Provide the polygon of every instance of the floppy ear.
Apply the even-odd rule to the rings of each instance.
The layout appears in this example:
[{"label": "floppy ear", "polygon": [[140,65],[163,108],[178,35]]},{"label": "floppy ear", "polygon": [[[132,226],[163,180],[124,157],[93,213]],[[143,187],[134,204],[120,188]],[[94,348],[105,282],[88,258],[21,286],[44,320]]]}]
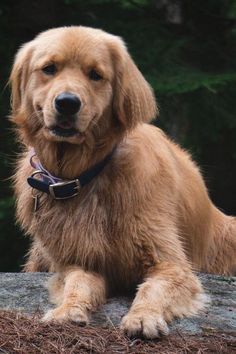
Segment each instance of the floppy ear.
[{"label": "floppy ear", "polygon": [[114,87],[113,110],[119,120],[126,128],[131,129],[141,122],[147,122],[154,118],[158,111],[153,91],[129,55],[123,42],[119,37],[115,37],[115,39],[110,43],[113,61],[115,70],[114,75]]},{"label": "floppy ear", "polygon": [[23,98],[23,93],[27,83],[28,72],[30,59],[32,55],[33,49],[31,42],[24,45],[18,52],[15,59],[9,81],[11,85],[12,91],[11,99],[12,109],[12,116],[13,120],[19,112],[22,104]]}]

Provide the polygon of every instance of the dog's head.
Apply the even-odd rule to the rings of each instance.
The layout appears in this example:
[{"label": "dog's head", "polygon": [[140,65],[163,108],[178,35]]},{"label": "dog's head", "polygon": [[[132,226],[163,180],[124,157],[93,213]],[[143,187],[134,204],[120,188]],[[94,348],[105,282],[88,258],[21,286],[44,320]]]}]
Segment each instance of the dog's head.
[{"label": "dog's head", "polygon": [[123,131],[131,129],[141,122],[148,121],[156,115],[156,106],[152,90],[130,57],[122,40],[118,37],[106,33],[100,30],[83,27],[67,27],[49,30],[39,35],[32,41],[24,45],[17,54],[10,79],[12,86],[12,119],[19,127],[25,143],[34,146],[38,138],[53,142],[67,142],[73,144],[83,144],[89,134],[95,135],[98,140],[115,131]]}]

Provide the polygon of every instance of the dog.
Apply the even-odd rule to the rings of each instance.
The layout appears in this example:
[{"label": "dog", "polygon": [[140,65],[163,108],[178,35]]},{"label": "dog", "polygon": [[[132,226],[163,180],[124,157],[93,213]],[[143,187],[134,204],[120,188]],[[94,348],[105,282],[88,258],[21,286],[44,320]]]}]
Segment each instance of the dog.
[{"label": "dog", "polygon": [[105,302],[107,296],[129,292],[136,289],[136,294],[130,310],[122,319],[121,327],[128,336],[141,335],[149,339],[168,334],[168,325],[173,319],[196,314],[204,307],[206,297],[195,271],[229,275],[235,272],[236,256],[236,218],[225,215],[212,204],[198,168],[187,153],[168,138],[160,129],[148,124],[157,114],[157,107],[153,92],[130,56],[122,39],[101,30],[78,26],[51,29],[42,33],[21,48],[17,54],[10,78],[12,89],[12,120],[16,126],[18,136],[24,148],[17,162],[14,186],[17,200],[17,219],[26,233],[31,236],[32,244],[24,270],[29,272],[42,271],[56,272],[49,283],[49,292],[56,307],[45,314],[44,321],[75,321],[82,325],[89,322],[89,313]]}]

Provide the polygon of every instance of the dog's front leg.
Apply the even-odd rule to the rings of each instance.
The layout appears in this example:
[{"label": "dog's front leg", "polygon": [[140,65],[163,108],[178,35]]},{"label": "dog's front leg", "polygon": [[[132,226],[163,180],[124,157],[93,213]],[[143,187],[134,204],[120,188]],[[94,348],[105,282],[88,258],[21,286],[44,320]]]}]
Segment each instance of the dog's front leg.
[{"label": "dog's front leg", "polygon": [[105,280],[98,274],[85,271],[79,267],[70,267],[65,270],[53,276],[49,282],[48,286],[50,295],[51,301],[58,305],[56,308],[47,312],[42,319],[45,321],[55,321],[59,322],[68,321],[73,321],[78,323],[81,325],[86,325],[89,321],[89,312],[94,311],[100,305],[105,302]]},{"label": "dog's front leg", "polygon": [[128,336],[143,336],[147,338],[155,338],[160,336],[160,334],[166,335],[169,332],[167,323],[174,318],[179,318],[196,314],[204,305],[204,297],[202,288],[200,282],[192,272],[189,266],[172,264],[168,262],[162,262],[151,269],[144,283],[139,286],[138,291],[129,312],[122,320],[121,327]]}]

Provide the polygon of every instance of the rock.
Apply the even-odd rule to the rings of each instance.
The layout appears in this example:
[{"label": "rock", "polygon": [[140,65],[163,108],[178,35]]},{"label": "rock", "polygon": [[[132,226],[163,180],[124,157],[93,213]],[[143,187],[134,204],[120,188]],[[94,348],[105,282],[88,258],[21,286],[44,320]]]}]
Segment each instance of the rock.
[{"label": "rock", "polygon": [[[191,318],[176,321],[171,325],[172,330],[177,330],[189,334],[211,333],[215,331],[220,331],[226,333],[236,333],[236,278],[202,274],[199,276],[206,291],[210,296],[211,302],[207,308],[198,316]],[[0,273],[0,309],[18,310],[24,313],[31,314],[39,311],[44,312],[53,306],[49,304],[47,291],[45,286],[46,282],[51,275],[47,273]],[[123,315],[127,312],[132,300],[131,298],[121,297],[107,299],[107,303],[91,316],[91,324],[97,326],[114,326],[118,325]]]}]

